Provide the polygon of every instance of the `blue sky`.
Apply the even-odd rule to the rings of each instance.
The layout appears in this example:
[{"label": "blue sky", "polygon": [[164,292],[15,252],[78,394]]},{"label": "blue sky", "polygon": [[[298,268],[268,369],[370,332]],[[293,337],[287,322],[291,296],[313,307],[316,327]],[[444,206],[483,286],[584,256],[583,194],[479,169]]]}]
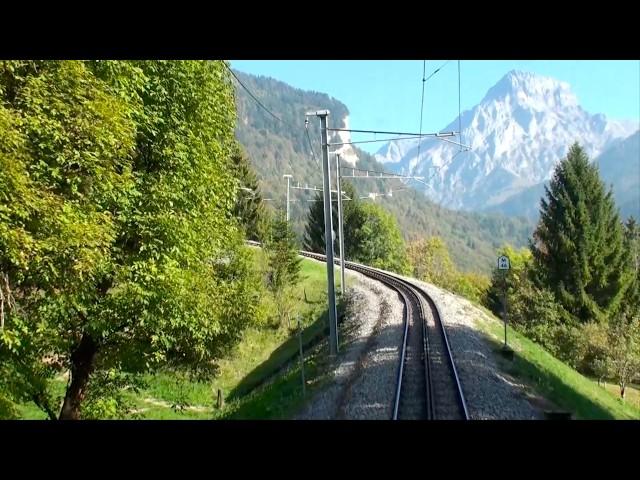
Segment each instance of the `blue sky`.
[{"label": "blue sky", "polygon": [[[415,132],[419,130],[423,60],[403,61],[377,61],[259,60],[231,60],[232,67],[244,72],[272,77],[298,88],[326,93],[341,101],[349,108],[351,128]],[[522,70],[556,78],[569,83],[583,108],[591,113],[602,113],[613,119],[640,119],[640,61],[561,61],[461,60],[461,101],[462,111],[476,105],[490,88],[510,70]],[[458,85],[457,60],[452,60],[426,82],[423,121],[423,132],[439,131],[458,116]],[[427,76],[447,61],[445,60],[428,60],[426,64]],[[363,149],[374,153],[382,144],[361,144]],[[363,139],[354,135],[353,140]]]}]

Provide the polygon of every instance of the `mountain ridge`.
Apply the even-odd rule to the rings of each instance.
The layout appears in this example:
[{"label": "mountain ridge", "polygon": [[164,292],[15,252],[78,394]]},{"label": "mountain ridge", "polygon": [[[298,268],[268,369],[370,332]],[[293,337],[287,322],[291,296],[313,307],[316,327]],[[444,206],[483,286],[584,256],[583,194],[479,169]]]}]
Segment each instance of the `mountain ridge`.
[{"label": "mountain ridge", "polygon": [[[375,155],[376,159],[395,172],[427,176],[431,181],[430,188],[424,192],[429,198],[449,208],[476,211],[484,211],[531,187],[550,179],[555,165],[566,153],[570,145],[576,141],[582,144],[592,158],[604,152],[613,141],[629,136],[639,128],[637,120],[611,120],[602,114],[590,114],[581,107],[569,84],[550,77],[515,70],[507,73],[489,90],[478,104],[462,113],[459,120],[462,125],[461,141],[471,147],[470,152],[460,152],[460,147],[430,138],[421,141],[419,160],[417,156],[418,142],[414,140],[395,141],[384,144]],[[440,131],[459,130],[457,117]]]}]

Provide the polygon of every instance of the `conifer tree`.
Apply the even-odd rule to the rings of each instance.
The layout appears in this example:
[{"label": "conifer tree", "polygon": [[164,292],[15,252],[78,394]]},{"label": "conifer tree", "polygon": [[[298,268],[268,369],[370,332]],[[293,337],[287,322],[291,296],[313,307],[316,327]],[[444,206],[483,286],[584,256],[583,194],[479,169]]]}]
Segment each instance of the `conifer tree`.
[{"label": "conifer tree", "polygon": [[233,211],[234,216],[237,218],[241,226],[244,227],[247,239],[252,240],[260,240],[260,221],[264,213],[264,205],[257,177],[244,150],[238,145],[231,158],[236,171],[235,175],[240,183],[240,187]]},{"label": "conifer tree", "polygon": [[613,199],[611,189],[607,190],[600,177],[597,167],[592,164],[583,149],[576,142],[569,150],[568,154],[557,166],[549,187],[545,187],[546,197],[541,200],[541,214],[531,247],[534,260],[534,276],[538,284],[553,292],[557,300],[572,316],[578,322],[605,321],[620,303],[629,279],[622,227]]},{"label": "conifer tree", "polygon": [[300,279],[301,261],[296,236],[282,213],[278,212],[272,222],[269,237],[265,242],[265,251],[268,259],[267,280],[267,287],[273,296],[280,325],[285,320],[289,323],[293,307],[292,299],[293,289]]}]

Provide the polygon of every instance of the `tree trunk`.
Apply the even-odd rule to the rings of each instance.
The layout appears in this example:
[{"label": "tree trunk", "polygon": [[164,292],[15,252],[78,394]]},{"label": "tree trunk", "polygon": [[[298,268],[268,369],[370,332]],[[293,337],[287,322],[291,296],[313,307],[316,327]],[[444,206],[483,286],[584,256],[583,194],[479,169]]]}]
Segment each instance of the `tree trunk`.
[{"label": "tree trunk", "polygon": [[626,384],[622,383],[620,385],[620,394],[622,399],[624,400],[625,396],[625,385]]},{"label": "tree trunk", "polygon": [[85,395],[90,375],[93,369],[94,360],[97,352],[97,346],[91,336],[86,333],[82,336],[80,343],[71,356],[71,382],[66,392],[64,402],[59,416],[59,420],[78,420],[80,417],[80,407]]}]

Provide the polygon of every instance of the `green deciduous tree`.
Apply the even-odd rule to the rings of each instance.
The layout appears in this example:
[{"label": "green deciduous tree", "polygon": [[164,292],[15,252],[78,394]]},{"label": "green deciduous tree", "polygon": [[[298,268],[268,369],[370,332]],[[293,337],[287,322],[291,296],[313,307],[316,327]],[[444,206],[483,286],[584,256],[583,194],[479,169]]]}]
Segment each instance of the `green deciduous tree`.
[{"label": "green deciduous tree", "polygon": [[503,313],[503,300],[506,300],[508,319],[509,323],[532,339],[563,359],[577,365],[580,358],[574,348],[579,336],[572,326],[565,325],[568,314],[557,302],[552,292],[538,286],[531,280],[532,256],[528,249],[515,249],[507,244],[496,253],[496,257],[504,255],[510,259],[510,270],[499,270],[496,265],[492,273],[491,283],[486,296],[486,304],[499,318]]},{"label": "green deciduous tree", "polygon": [[541,217],[534,235],[535,243],[531,246],[537,283],[553,292],[559,302],[570,313],[576,322],[605,321],[608,315],[615,311],[624,293],[628,280],[622,228],[610,191],[606,191],[596,166],[592,165],[583,150],[578,144],[573,144],[566,158],[559,163],[541,204]]},{"label": "green deciduous tree", "polygon": [[633,306],[627,303],[610,323],[608,335],[607,349],[609,370],[611,375],[619,385],[621,398],[625,398],[626,386],[636,377],[640,374],[640,312]]},{"label": "green deciduous tree", "polygon": [[506,299],[509,304],[513,304],[515,299],[514,297],[522,287],[527,287],[528,279],[532,256],[528,249],[516,249],[509,245],[505,245],[497,251],[496,258],[503,255],[508,257],[510,261],[510,270],[499,270],[495,264],[492,272],[491,285],[487,294],[487,303],[489,308],[495,313],[499,315],[502,310],[503,297],[506,287]]},{"label": "green deciduous tree", "polygon": [[[342,189],[351,200],[343,202],[343,215],[345,258],[349,260],[364,263],[368,265],[404,273],[408,272],[408,265],[404,249],[404,243],[396,220],[380,206],[359,200],[356,192],[352,185],[345,182]],[[308,250],[320,253],[325,253],[324,218],[323,201],[314,201],[309,209],[308,221],[305,228],[304,247]],[[336,241],[334,245],[334,251],[338,252],[338,234],[337,198],[334,194],[332,205],[333,227],[336,234]],[[315,199],[320,200],[322,196],[318,194]]]},{"label": "green deciduous tree", "polygon": [[455,278],[452,290],[460,295],[478,303],[484,303],[490,284],[490,279],[484,275],[473,273],[464,273],[458,272]]},{"label": "green deciduous tree", "polygon": [[430,237],[412,241],[407,247],[407,253],[408,259],[412,267],[412,275],[416,278],[436,285],[447,289],[451,289],[455,281],[457,272],[451,259],[446,245],[440,237]]},{"label": "green deciduous tree", "polygon": [[419,279],[456,293],[478,303],[484,302],[491,281],[485,276],[480,274],[459,272],[451,259],[447,246],[442,238],[436,236],[414,240],[407,245],[407,258],[410,265],[412,276]]},{"label": "green deciduous tree", "polygon": [[626,304],[611,320],[608,324],[595,322],[584,325],[581,330],[582,336],[582,369],[588,373],[596,374],[599,384],[602,379],[611,379],[619,385],[621,398],[624,398],[627,385],[640,374],[640,312]]},{"label": "green deciduous tree", "polygon": [[[0,62],[0,266],[5,324],[0,335],[0,383],[6,385],[13,399],[34,401],[50,418],[81,419],[86,399],[88,416],[110,409],[99,401],[110,379],[121,383],[123,376],[106,373],[150,371],[170,364],[202,373],[211,372],[217,359],[232,347],[251,318],[256,303],[249,280],[249,258],[232,215],[238,185],[230,158],[234,144],[235,111],[232,86],[222,62],[174,61],[59,61]],[[51,378],[67,371],[71,374],[63,399],[53,396]]]},{"label": "green deciduous tree", "polygon": [[[353,232],[352,243],[352,250],[345,248],[347,255],[352,255],[354,260],[371,266],[401,273],[408,273],[409,265],[406,257],[404,243],[396,220],[380,206],[372,203],[362,203],[357,213],[359,218],[357,223],[360,227]],[[345,239],[347,238],[345,229]]]}]

